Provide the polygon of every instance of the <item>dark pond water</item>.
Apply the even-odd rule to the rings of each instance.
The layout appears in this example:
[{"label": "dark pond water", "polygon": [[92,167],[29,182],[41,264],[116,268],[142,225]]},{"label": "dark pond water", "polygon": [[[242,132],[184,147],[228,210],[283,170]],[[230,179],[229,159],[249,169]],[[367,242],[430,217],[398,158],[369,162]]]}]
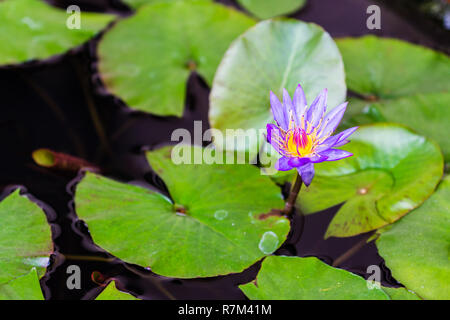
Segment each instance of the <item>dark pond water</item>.
[{"label": "dark pond water", "polygon": [[[97,284],[103,279],[116,278],[120,288],[146,299],[246,299],[236,285],[254,280],[260,266],[259,262],[240,274],[209,278],[184,280],[160,277],[141,267],[124,263],[95,246],[84,223],[77,218],[73,208],[73,187],[80,178],[77,174],[40,168],[32,161],[31,152],[39,148],[48,148],[83,158],[101,167],[105,175],[126,182],[138,182],[165,192],[164,184],[152,171],[145,160],[142,150],[168,143],[173,129],[184,128],[193,131],[193,120],[207,121],[209,88],[200,77],[193,73],[188,82],[185,113],[183,117],[159,117],[131,111],[118,99],[106,93],[96,74],[95,51],[97,38],[80,47],[62,56],[42,62],[34,62],[14,67],[0,68],[0,88],[2,111],[0,122],[0,143],[2,147],[0,189],[6,192],[13,185],[22,185],[37,199],[42,201],[54,230],[55,251],[51,258],[51,263],[41,283],[47,299],[93,299],[103,288]],[[362,243],[368,235],[342,239],[333,238],[323,241],[323,235],[338,206],[307,217],[304,222],[298,217],[294,218],[292,231],[287,241],[276,253],[281,255],[316,256],[330,264],[349,249]],[[292,17],[318,23],[335,37],[367,35],[365,9],[374,1],[352,0],[314,0]],[[382,36],[397,37],[448,52],[448,37],[436,24],[413,12],[396,8],[391,0],[389,7],[382,2],[377,2],[382,8],[382,29],[371,33]],[[383,284],[389,286],[400,285],[391,277],[373,242],[359,247],[358,251],[340,264],[342,268],[364,276],[368,265],[379,265],[383,271]],[[126,16],[132,11],[119,1],[96,0],[50,1],[61,8],[76,3],[84,10],[112,12]],[[66,284],[66,267],[73,264],[80,265],[82,273],[82,290],[68,290]],[[219,1],[239,8],[234,1]]]}]

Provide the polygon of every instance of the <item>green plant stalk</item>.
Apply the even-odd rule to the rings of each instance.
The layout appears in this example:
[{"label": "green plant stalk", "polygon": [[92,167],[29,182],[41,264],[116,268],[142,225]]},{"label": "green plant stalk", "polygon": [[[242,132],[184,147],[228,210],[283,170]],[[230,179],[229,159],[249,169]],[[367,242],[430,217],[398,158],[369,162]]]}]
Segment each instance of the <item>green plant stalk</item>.
[{"label": "green plant stalk", "polygon": [[299,173],[297,172],[296,178],[294,184],[291,189],[283,211],[286,215],[291,215],[297,198],[302,186],[303,182],[301,177]]},{"label": "green plant stalk", "polygon": [[337,258],[333,261],[332,265],[333,267],[337,267],[354,255],[356,253],[369,242],[371,242],[369,240],[373,235],[374,234],[369,234],[364,237],[357,243]]}]

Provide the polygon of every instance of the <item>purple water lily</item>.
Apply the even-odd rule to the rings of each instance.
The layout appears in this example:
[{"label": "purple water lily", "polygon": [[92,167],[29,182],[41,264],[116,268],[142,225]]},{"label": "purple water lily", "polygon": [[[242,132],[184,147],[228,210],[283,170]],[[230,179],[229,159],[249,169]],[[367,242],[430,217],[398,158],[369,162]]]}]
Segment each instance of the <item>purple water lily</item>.
[{"label": "purple water lily", "polygon": [[322,91],[308,108],[304,92],[299,84],[292,99],[287,91],[283,88],[283,102],[282,104],[274,93],[270,91],[270,98],[271,108],[276,124],[267,124],[267,141],[283,156],[276,162],[276,170],[285,171],[296,168],[306,186],[312,182],[314,174],[314,163],[319,163],[325,161],[335,161],[351,156],[351,152],[333,148],[342,146],[349,142],[347,138],[359,127],[353,127],[333,136],[331,135],[339,124],[347,107],[347,102],[338,106],[326,114],[327,96],[327,88]]}]

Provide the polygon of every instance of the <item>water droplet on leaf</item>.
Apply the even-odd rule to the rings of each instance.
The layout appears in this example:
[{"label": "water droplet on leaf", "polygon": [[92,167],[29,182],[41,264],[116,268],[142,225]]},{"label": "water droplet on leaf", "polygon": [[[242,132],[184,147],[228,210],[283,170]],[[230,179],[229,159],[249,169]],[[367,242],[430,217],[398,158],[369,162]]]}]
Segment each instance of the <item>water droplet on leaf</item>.
[{"label": "water droplet on leaf", "polygon": [[259,249],[265,254],[270,254],[274,252],[277,249],[279,242],[278,236],[273,232],[272,231],[268,231],[263,234],[263,235],[259,243]]},{"label": "water droplet on leaf", "polygon": [[222,220],[226,218],[228,216],[228,212],[225,210],[219,210],[214,213],[214,217],[218,220]]}]

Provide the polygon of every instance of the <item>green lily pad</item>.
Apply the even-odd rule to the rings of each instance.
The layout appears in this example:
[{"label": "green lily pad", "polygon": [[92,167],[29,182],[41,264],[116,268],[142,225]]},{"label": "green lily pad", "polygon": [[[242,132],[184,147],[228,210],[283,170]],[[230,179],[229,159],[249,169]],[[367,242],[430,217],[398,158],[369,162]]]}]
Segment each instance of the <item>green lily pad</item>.
[{"label": "green lily pad", "polygon": [[383,257],[396,280],[415,292],[421,297],[427,299],[450,299],[450,262],[449,258],[450,238],[450,178],[448,175],[441,183],[436,192],[421,206],[385,230],[381,230],[381,234],[376,243],[379,253]]},{"label": "green lily pad", "polygon": [[263,0],[265,1],[257,0],[236,0],[240,5],[251,13],[251,14],[260,19],[266,19],[278,16],[285,15],[292,13],[298,10],[304,6],[307,0]]},{"label": "green lily pad", "polygon": [[422,300],[413,292],[412,292],[405,288],[396,288],[382,287],[383,291],[388,294],[392,301],[393,300]]},{"label": "green lily pad", "polygon": [[316,174],[309,188],[303,188],[297,200],[297,205],[306,214],[317,212],[338,204],[345,202],[332,220],[325,236],[346,237],[355,235],[377,229],[394,222],[421,204],[433,192],[443,173],[443,158],[439,148],[435,143],[399,125],[382,123],[372,125],[362,126],[351,137],[351,142],[342,148],[355,154],[352,157],[333,162],[320,163],[316,165]]},{"label": "green lily pad", "polygon": [[450,161],[450,140],[446,138],[450,135],[450,129],[448,125],[450,122],[450,112],[447,111],[450,104],[450,93],[437,93],[435,94],[417,94],[410,96],[396,99],[395,102],[391,101],[382,101],[373,103],[369,103],[362,100],[358,101],[351,100],[350,105],[355,106],[355,102],[360,104],[357,108],[361,112],[353,112],[353,117],[346,121],[351,126],[370,123],[390,121],[406,125],[423,135],[431,138],[438,142],[444,154],[446,162]]},{"label": "green lily pad", "polygon": [[[260,175],[259,169],[251,165],[189,164],[174,164],[171,159],[171,149],[169,147],[148,153],[148,160],[153,168],[165,182],[174,202],[161,194],[141,187],[124,184],[88,172],[77,188],[75,199],[77,213],[88,225],[95,243],[116,256],[128,262],[150,267],[156,273],[166,276],[183,278],[204,277],[240,272],[266,255],[273,253],[284,241],[289,231],[290,225],[286,218],[275,215],[261,215],[270,212],[272,208],[280,209],[284,206],[280,190],[268,177]],[[180,152],[203,152],[200,147],[183,146]]]},{"label": "green lily pad", "polygon": [[50,226],[48,224],[44,212],[34,203],[19,194],[19,190],[17,190],[0,202],[0,243],[0,284],[6,283],[14,279],[29,273],[32,266],[36,266],[40,276],[45,270],[46,265],[40,261],[47,261],[49,256],[53,249]]},{"label": "green lily pad", "polygon": [[355,99],[349,105],[349,112],[346,117],[350,125],[382,121],[397,122],[408,126],[420,133],[437,141],[443,150],[446,161],[450,161],[450,142],[447,138],[450,134],[448,106],[450,102],[450,58],[445,54],[395,39],[384,39],[370,36],[360,38],[338,40],[337,43],[343,57],[347,76],[347,84],[350,90],[360,95],[362,99]]},{"label": "green lily pad", "polygon": [[115,281],[111,281],[107,286],[96,299],[97,300],[140,300],[129,294],[121,291],[117,289]]},{"label": "green lily pad", "polygon": [[66,22],[70,15],[63,10],[51,6],[43,1],[37,0],[7,0],[5,1],[0,1],[0,19],[1,23],[0,34],[0,42],[3,44],[0,49],[0,65],[21,63],[33,59],[45,59],[57,54],[61,54],[74,47],[78,46],[91,38],[113,20],[114,16],[110,15],[93,13],[81,12],[81,29],[70,29],[66,27]]},{"label": "green lily pad", "polygon": [[[191,1],[189,0],[121,0],[132,8],[136,9],[144,5],[158,3],[167,2],[186,1]],[[211,0],[202,0],[205,1],[213,1]]]},{"label": "green lily pad", "polygon": [[246,296],[253,300],[389,300],[389,297],[383,290],[376,287],[369,289],[366,280],[359,276],[344,270],[331,267],[314,257],[303,258],[279,256],[270,256],[265,259],[259,272],[255,283],[250,283],[239,286]]},{"label": "green lily pad", "polygon": [[32,268],[28,274],[20,276],[0,285],[0,300],[45,300],[39,283],[39,277],[36,268]]},{"label": "green lily pad", "polygon": [[142,6],[135,15],[116,24],[101,40],[98,48],[100,73],[104,82],[109,90],[120,97],[133,109],[165,116],[172,115],[179,116],[183,115],[187,78],[193,69],[210,84],[220,60],[231,42],[238,36],[255,23],[253,19],[231,8],[205,1],[174,1]]},{"label": "green lily pad", "polygon": [[[215,76],[210,97],[210,105],[209,118],[212,127],[224,131],[228,129],[256,129],[264,131],[267,123],[274,122],[270,111],[269,92],[271,91],[282,97],[282,89],[286,88],[291,96],[300,82],[310,104],[323,88],[328,88],[329,96],[328,105],[330,109],[344,100],[346,93],[345,77],[343,67],[343,63],[338,49],[332,38],[319,26],[290,19],[262,21],[249,30],[235,41],[227,51]],[[226,149],[249,153],[254,156],[259,150],[256,141],[250,141],[247,145],[237,146],[227,141]]]}]

